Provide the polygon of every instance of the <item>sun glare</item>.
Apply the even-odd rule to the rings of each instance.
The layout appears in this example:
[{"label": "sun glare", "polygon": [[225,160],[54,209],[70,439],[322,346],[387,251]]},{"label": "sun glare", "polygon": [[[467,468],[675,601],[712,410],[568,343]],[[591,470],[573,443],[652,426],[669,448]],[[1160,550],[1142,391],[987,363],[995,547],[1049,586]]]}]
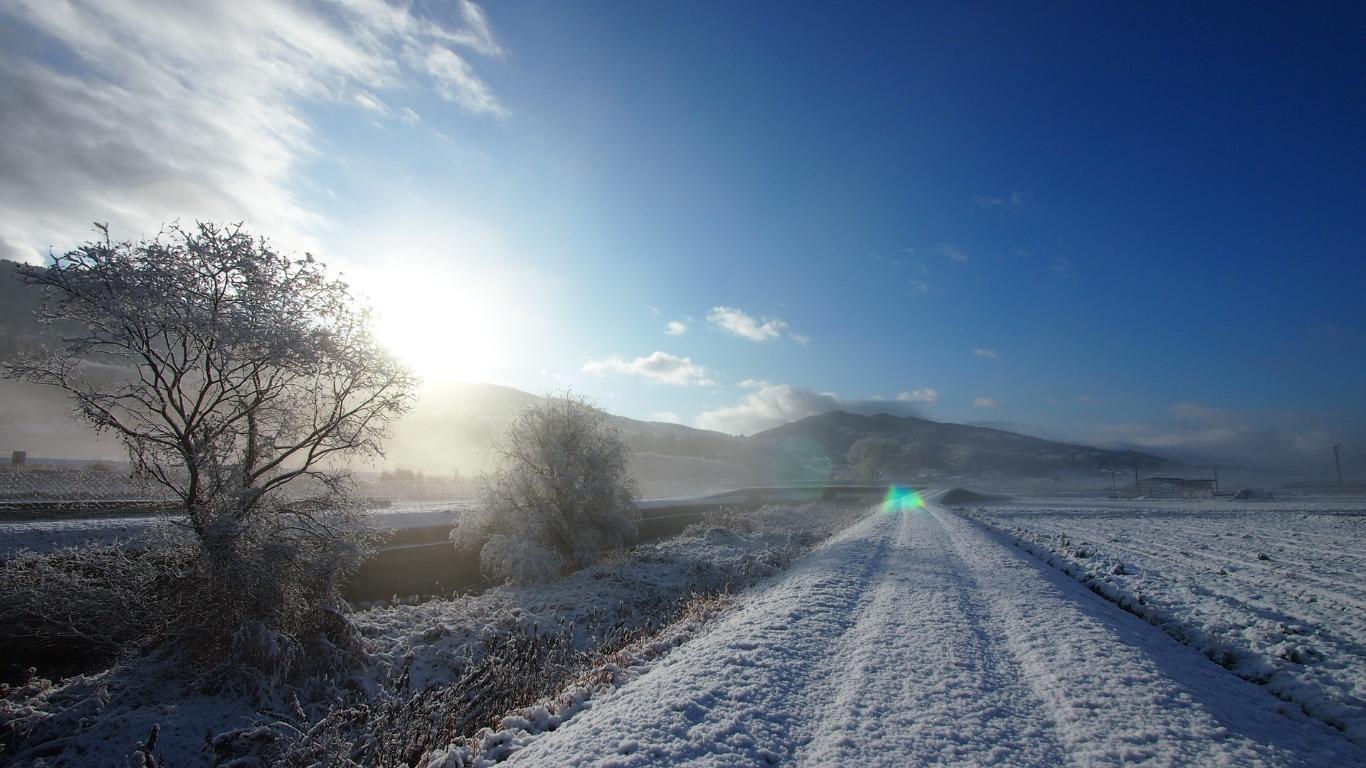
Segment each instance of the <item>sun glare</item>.
[{"label": "sun glare", "polygon": [[501,335],[502,326],[496,295],[446,275],[426,273],[420,281],[410,282],[388,278],[371,287],[371,300],[376,312],[376,335],[389,350],[427,381],[484,381],[492,379],[506,366],[509,346]]}]

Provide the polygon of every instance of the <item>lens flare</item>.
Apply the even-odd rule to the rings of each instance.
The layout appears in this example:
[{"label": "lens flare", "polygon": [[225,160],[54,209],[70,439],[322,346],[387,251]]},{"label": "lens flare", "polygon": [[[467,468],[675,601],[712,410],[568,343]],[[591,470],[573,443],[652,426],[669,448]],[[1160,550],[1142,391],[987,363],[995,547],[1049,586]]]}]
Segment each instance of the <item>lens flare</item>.
[{"label": "lens flare", "polygon": [[924,502],[918,491],[911,487],[902,488],[895,485],[889,485],[882,507],[883,512],[889,514],[914,510],[924,507]]}]

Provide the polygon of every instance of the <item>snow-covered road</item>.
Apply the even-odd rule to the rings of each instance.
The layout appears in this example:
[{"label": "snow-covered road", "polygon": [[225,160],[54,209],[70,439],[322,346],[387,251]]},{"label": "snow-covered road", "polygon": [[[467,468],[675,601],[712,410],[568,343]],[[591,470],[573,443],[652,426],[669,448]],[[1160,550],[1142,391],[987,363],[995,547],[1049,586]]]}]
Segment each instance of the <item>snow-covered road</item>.
[{"label": "snow-covered road", "polygon": [[872,515],[754,592],[735,612],[616,692],[593,699],[589,709],[512,755],[515,763],[545,765],[773,765],[777,764],[904,765],[932,764],[1087,765],[1141,762],[1189,765],[1366,765],[1366,750],[1251,683],[1241,680],[1155,628],[1092,594],[1079,584],[1023,555],[991,531],[933,505],[920,509]]}]

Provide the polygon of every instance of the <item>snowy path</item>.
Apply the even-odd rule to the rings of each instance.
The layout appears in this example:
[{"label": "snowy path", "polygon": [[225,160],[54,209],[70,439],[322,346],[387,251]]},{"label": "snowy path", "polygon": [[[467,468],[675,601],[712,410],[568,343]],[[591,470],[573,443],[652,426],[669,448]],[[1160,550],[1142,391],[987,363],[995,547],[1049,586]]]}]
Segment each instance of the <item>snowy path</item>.
[{"label": "snowy path", "polygon": [[783,764],[902,765],[932,764],[1087,765],[1145,761],[1161,764],[1304,765],[1366,765],[1362,749],[1259,688],[1235,677],[1151,626],[1101,600],[1075,582],[1021,555],[993,534],[942,509],[872,515],[752,594],[740,608],[698,639],[678,649],[652,670],[514,755],[513,763],[553,765],[776,765]]}]

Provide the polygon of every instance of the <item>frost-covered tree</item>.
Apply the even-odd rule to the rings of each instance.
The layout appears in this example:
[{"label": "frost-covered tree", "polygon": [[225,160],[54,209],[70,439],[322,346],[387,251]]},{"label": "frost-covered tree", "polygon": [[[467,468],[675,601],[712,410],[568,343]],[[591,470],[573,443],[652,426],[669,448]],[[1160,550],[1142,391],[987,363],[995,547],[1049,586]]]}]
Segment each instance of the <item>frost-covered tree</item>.
[{"label": "frost-covered tree", "polygon": [[636,484],[628,474],[629,450],[603,412],[578,397],[567,393],[553,396],[525,409],[508,429],[499,449],[504,460],[500,470],[486,478],[480,508],[462,518],[450,536],[460,550],[480,552],[481,571],[492,581],[532,582],[552,578],[566,570],[589,565],[604,553],[635,541],[639,519]]},{"label": "frost-covered tree", "polygon": [[196,532],[202,535],[227,496],[235,499],[230,514],[249,517],[271,493],[303,475],[328,482],[339,476],[330,460],[335,456],[378,453],[387,425],[406,410],[414,377],[373,341],[367,312],[356,309],[345,283],[327,276],[324,266],[310,255],[294,260],[238,228],[199,223],[192,230],[174,226],[152,241],[115,243],[101,225],[102,239],[53,258],[51,265],[21,267],[26,283],[47,289],[39,320],[80,324],[81,332],[62,334],[61,344],[4,366],[5,375],[61,388],[73,397],[78,412],[98,430],[112,432],[125,444],[135,467],[178,497]]},{"label": "frost-covered tree", "polygon": [[171,227],[150,241],[118,242],[97,224],[102,237],[52,259],[50,265],[21,267],[23,281],[46,291],[38,318],[52,327],[60,342],[4,365],[4,375],[66,390],[78,412],[98,430],[113,433],[125,445],[136,470],[168,490],[179,501],[199,543],[200,587],[241,604],[216,607],[227,617],[249,615],[275,627],[299,621],[310,597],[334,594],[334,573],[356,559],[339,546],[354,536],[338,528],[332,504],[290,502],[279,492],[302,477],[316,482],[309,495],[337,488],[345,476],[343,457],[378,454],[388,425],[406,410],[415,378],[374,341],[367,311],[356,307],[346,284],[327,275],[324,265],[309,255],[294,259],[237,227],[201,223],[191,228]]}]

